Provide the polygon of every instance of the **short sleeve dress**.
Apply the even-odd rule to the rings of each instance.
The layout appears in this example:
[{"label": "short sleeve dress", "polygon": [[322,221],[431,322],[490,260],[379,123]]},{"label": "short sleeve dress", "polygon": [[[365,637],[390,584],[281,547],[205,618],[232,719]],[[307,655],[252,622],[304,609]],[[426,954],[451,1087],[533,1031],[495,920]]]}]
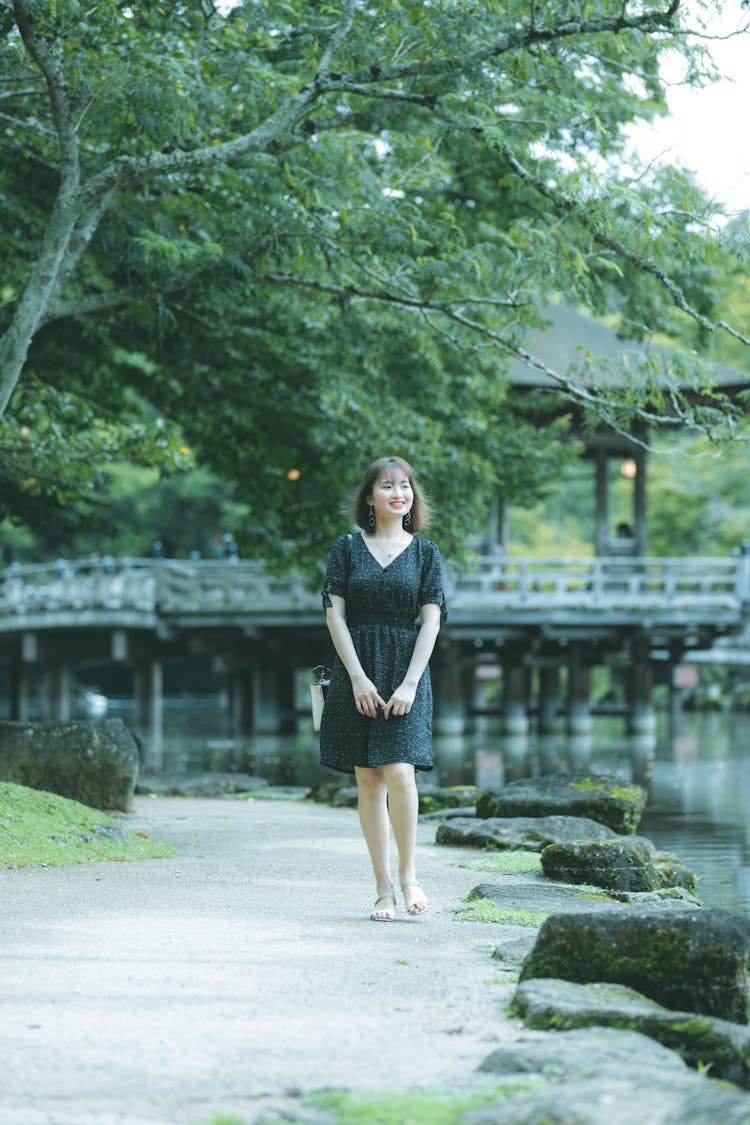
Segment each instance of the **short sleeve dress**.
[{"label": "short sleeve dress", "polygon": [[[363,669],[386,701],[404,679],[414,649],[420,606],[437,603],[441,612],[441,623],[446,617],[443,576],[439,550],[433,542],[415,536],[404,551],[383,568],[369,550],[361,534],[338,536],[328,561],[323,597],[323,608],[331,607],[330,594],[345,598],[347,624]],[[375,767],[398,762],[412,763],[417,770],[432,770],[432,695],[429,668],[422,674],[411,710],[407,715],[384,718],[381,710],[375,719],[360,715],[356,709],[350,678],[339,658],[335,656],[320,729],[320,764],[343,773],[354,773],[355,766]]]}]

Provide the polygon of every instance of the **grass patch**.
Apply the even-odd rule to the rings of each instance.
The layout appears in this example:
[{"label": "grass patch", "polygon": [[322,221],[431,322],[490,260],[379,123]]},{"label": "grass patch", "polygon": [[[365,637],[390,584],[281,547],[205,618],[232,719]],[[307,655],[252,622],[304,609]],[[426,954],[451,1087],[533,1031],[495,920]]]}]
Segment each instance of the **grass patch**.
[{"label": "grass patch", "polygon": [[[174,855],[174,850],[166,844],[130,833],[120,822],[98,810],[58,795],[3,782],[0,786],[0,867],[61,866],[90,861],[114,860],[125,861],[148,858],[165,858]],[[116,838],[124,832],[127,838]],[[106,835],[109,828],[114,835]]]},{"label": "grass patch", "polygon": [[463,906],[453,908],[452,912],[457,921],[508,924],[530,927],[540,926],[549,916],[549,912],[537,912],[528,910],[512,909],[503,908],[488,899],[476,898],[468,902]]},{"label": "grass patch", "polygon": [[[454,1089],[412,1090],[402,1092],[354,1093],[347,1092],[327,1093],[306,1099],[307,1103],[334,1114],[340,1125],[440,1125],[452,1125],[460,1114],[538,1087],[540,1080],[512,1077],[501,1083],[474,1093],[462,1093]],[[307,1125],[303,1109],[294,1125]]]},{"label": "grass patch", "polygon": [[469,860],[458,862],[456,866],[479,871],[511,875],[524,874],[542,874],[541,858],[539,852],[525,851],[504,851],[499,853],[495,852]]}]

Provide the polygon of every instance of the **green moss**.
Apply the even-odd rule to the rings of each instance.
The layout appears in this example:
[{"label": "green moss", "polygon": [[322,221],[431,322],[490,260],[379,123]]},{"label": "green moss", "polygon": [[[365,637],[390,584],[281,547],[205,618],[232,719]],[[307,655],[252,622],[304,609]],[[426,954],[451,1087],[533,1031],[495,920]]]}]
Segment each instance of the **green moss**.
[{"label": "green moss", "polygon": [[150,858],[164,858],[174,855],[174,850],[163,843],[131,834],[128,840],[110,839],[96,833],[102,826],[117,825],[124,827],[123,822],[90,807],[57,795],[3,782],[0,786],[0,867],[61,866],[90,861],[115,860],[120,861]]},{"label": "green moss", "polygon": [[[364,1093],[340,1092],[321,1094],[305,1099],[305,1104],[332,1114],[339,1125],[410,1125],[453,1125],[457,1118],[468,1111],[536,1089],[543,1083],[539,1079],[513,1076],[502,1082],[473,1093],[459,1091],[455,1089],[443,1089],[370,1092]],[[307,1125],[303,1106],[294,1125]]]},{"label": "green moss", "polygon": [[539,912],[501,908],[488,899],[477,898],[470,901],[463,907],[455,907],[452,912],[457,921],[490,923],[531,927],[541,926],[549,916],[549,912]]},{"label": "green moss", "polygon": [[478,792],[476,786],[466,786],[457,785],[449,787],[445,787],[434,793],[419,791],[419,813],[425,813],[441,811],[447,808],[455,808],[462,804],[471,805],[475,804]]},{"label": "green moss", "polygon": [[622,900],[616,896],[605,893],[593,886],[582,884],[577,888],[580,893],[575,897],[583,899],[622,903]]},{"label": "green moss", "polygon": [[458,862],[454,866],[480,871],[512,875],[521,874],[542,874],[542,867],[541,858],[539,852],[523,851],[504,851],[499,854],[495,853],[470,860]]},{"label": "green moss", "polygon": [[570,788],[588,792],[598,790],[605,790],[610,796],[631,802],[640,803],[643,799],[643,790],[638,786],[629,786],[625,784],[612,785],[602,779],[586,778],[570,783]]}]

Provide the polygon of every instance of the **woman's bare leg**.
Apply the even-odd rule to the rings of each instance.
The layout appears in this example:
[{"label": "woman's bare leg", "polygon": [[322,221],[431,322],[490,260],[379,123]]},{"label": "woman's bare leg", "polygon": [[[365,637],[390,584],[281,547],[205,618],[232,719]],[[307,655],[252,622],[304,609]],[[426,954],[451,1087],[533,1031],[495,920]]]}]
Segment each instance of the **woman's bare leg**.
[{"label": "woman's bare leg", "polygon": [[418,813],[418,796],[415,779],[414,767],[406,763],[395,763],[382,767],[388,794],[388,809],[399,856],[399,881],[403,890],[408,913],[419,914],[427,909],[429,901],[416,880],[415,854]]},{"label": "woman's bare leg", "polygon": [[[393,899],[395,909],[394,890],[390,867],[390,828],[387,803],[387,788],[382,768],[354,767],[358,790],[358,809],[360,824],[370,857],[375,878],[378,898],[387,896]],[[395,912],[388,909],[389,903],[383,902],[384,909],[375,910],[371,916],[375,920],[387,920]]]}]

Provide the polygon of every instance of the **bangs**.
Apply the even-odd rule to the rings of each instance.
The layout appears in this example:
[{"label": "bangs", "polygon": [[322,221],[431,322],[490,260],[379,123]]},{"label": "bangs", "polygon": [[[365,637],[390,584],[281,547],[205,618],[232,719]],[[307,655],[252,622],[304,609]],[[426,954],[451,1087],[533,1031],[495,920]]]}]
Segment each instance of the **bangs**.
[{"label": "bangs", "polygon": [[382,481],[387,481],[395,485],[397,478],[406,478],[413,488],[413,476],[409,465],[399,458],[386,458],[381,464],[381,466],[376,466],[373,478],[373,485]]}]

